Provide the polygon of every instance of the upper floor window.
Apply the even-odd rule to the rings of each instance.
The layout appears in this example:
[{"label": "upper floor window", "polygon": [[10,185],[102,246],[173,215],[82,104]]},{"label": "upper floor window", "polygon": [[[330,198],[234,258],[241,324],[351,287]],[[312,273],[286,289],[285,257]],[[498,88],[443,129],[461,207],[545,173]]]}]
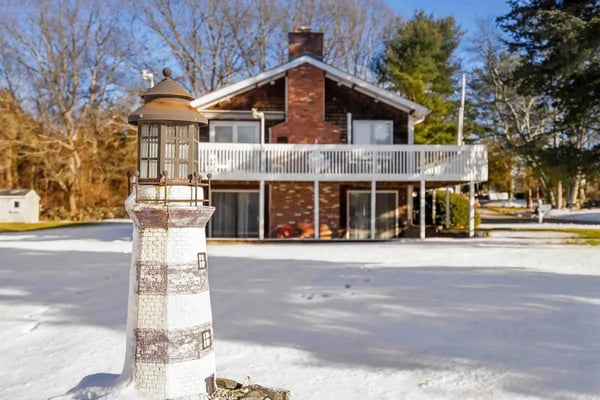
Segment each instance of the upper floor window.
[{"label": "upper floor window", "polygon": [[210,121],[210,142],[221,143],[260,143],[260,123],[251,121]]},{"label": "upper floor window", "polygon": [[375,144],[380,145],[393,144],[393,121],[389,120],[354,120],[352,128],[352,144]]}]

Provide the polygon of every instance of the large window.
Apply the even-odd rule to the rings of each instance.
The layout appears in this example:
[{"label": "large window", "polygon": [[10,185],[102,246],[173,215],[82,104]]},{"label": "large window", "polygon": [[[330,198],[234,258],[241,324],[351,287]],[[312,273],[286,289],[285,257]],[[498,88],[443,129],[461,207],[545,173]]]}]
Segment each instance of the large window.
[{"label": "large window", "polygon": [[212,237],[231,238],[258,238],[259,191],[225,191],[213,190],[212,195],[212,202],[216,209],[215,214],[211,221],[211,228],[210,233]]},{"label": "large window", "polygon": [[375,144],[380,145],[393,144],[393,121],[383,120],[354,120],[352,128],[352,144]]},{"label": "large window", "polygon": [[[349,239],[370,239],[371,214],[371,193],[368,191],[348,191],[347,198],[347,234]],[[398,206],[397,191],[377,191],[375,201],[375,238],[386,239],[395,237],[397,233],[398,219],[398,215],[397,210]]]},{"label": "large window", "polygon": [[210,121],[210,141],[218,143],[260,143],[260,126],[259,122],[247,121]]}]

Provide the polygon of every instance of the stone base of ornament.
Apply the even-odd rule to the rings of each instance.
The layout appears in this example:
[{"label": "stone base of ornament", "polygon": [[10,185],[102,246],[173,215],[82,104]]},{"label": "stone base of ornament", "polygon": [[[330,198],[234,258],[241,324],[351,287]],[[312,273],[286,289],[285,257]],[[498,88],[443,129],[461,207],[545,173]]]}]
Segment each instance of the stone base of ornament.
[{"label": "stone base of ornament", "polygon": [[290,400],[291,396],[290,391],[281,389],[274,389],[252,384],[245,384],[245,385],[234,380],[223,378],[216,378],[217,389],[210,397],[211,400]]}]

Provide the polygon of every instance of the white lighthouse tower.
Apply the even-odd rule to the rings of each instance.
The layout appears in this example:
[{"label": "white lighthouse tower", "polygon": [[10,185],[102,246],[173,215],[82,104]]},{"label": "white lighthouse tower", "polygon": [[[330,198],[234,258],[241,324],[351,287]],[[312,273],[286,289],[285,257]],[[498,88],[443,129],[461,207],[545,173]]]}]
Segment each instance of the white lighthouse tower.
[{"label": "white lighthouse tower", "polygon": [[209,205],[210,183],[203,182],[198,174],[197,148],[200,126],[206,124],[206,119],[189,105],[192,96],[170,78],[171,71],[166,67],[163,71],[165,78],[143,95],[144,105],[129,116],[129,122],[138,126],[138,171],[135,186],[125,205],[134,225],[127,328],[127,351],[122,378],[132,382],[136,390],[152,399],[203,399],[215,389],[215,362],[213,348],[212,319],[207,270],[205,227],[215,209]]}]

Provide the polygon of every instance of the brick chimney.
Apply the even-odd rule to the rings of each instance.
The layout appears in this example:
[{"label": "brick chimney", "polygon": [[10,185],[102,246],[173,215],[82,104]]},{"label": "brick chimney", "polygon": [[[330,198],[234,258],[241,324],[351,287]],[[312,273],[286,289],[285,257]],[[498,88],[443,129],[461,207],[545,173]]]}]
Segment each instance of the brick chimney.
[{"label": "brick chimney", "polygon": [[[308,63],[304,63],[287,71],[287,110],[286,121],[272,128],[272,142],[282,142],[307,144],[320,143],[339,143],[340,138],[339,130],[325,121],[325,71]],[[289,48],[290,60],[308,53],[321,59],[323,52],[323,33],[317,32],[311,32],[309,28],[301,28],[289,33]]]},{"label": "brick chimney", "polygon": [[323,58],[323,33],[319,32],[312,32],[309,27],[302,27],[298,28],[295,28],[294,32],[288,32],[288,43],[289,59],[291,60],[296,57],[303,54],[308,53],[314,56],[320,60]]}]

